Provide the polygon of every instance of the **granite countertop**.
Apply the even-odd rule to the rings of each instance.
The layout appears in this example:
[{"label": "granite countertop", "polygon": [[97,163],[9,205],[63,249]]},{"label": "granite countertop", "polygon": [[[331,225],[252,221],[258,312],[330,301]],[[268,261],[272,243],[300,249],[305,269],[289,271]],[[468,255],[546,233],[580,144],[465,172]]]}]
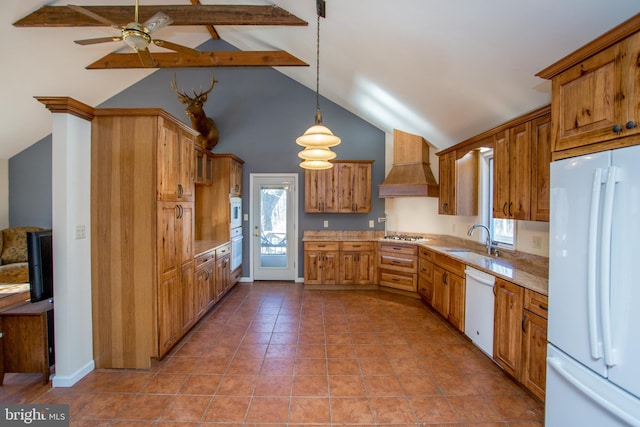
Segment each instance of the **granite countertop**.
[{"label": "granite countertop", "polygon": [[194,258],[212,249],[215,249],[229,242],[230,241],[218,240],[195,240],[193,244]]},{"label": "granite countertop", "polygon": [[[420,234],[423,239],[415,241],[384,239],[384,232],[372,231],[323,231],[304,231],[303,241],[379,241],[419,245],[445,255],[472,267],[544,295],[548,295],[548,258],[522,252],[501,250],[498,257],[487,255],[485,246],[472,240],[443,235]],[[399,234],[415,235],[417,234],[408,232]]]}]

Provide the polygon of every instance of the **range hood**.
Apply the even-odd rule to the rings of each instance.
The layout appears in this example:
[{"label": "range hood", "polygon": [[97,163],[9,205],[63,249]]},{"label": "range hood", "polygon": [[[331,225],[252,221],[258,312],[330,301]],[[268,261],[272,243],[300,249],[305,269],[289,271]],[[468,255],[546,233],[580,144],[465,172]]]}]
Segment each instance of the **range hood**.
[{"label": "range hood", "polygon": [[379,185],[379,198],[396,197],[439,197],[439,187],[430,168],[429,157],[429,145],[423,137],[396,130],[394,130],[394,156],[393,165],[383,183]]}]

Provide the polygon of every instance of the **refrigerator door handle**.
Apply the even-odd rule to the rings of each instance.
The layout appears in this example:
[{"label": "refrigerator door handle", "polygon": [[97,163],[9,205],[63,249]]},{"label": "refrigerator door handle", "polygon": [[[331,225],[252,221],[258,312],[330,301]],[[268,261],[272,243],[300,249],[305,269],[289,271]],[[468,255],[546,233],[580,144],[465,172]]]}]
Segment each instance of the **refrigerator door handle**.
[{"label": "refrigerator door handle", "polygon": [[610,303],[611,295],[611,244],[612,224],[613,208],[616,184],[620,180],[619,167],[611,166],[608,170],[607,182],[605,190],[603,210],[601,240],[600,275],[600,306],[605,364],[610,367],[615,366],[616,362],[615,353],[612,340],[611,309]]},{"label": "refrigerator door handle", "polygon": [[603,354],[602,347],[602,343],[599,338],[598,333],[597,303],[598,299],[597,290],[597,266],[598,232],[601,188],[603,183],[603,169],[597,167],[594,172],[591,195],[591,202],[589,216],[587,276],[588,328],[589,332],[589,339],[591,356],[596,360],[601,358]]},{"label": "refrigerator door handle", "polygon": [[568,370],[565,369],[561,360],[555,357],[547,357],[547,364],[563,378],[575,387],[579,391],[602,407],[606,409],[611,413],[630,425],[635,426],[640,425],[640,419],[629,413],[622,408],[616,405],[585,385]]}]

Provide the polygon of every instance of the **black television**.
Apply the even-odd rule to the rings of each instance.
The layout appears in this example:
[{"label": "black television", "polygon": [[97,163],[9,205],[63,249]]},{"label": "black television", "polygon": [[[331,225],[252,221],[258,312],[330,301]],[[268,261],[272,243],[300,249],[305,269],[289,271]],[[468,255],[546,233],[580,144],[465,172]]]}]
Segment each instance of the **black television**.
[{"label": "black television", "polygon": [[53,253],[52,230],[35,231],[27,232],[27,245],[30,293],[30,298],[32,303],[49,299],[53,299]]}]

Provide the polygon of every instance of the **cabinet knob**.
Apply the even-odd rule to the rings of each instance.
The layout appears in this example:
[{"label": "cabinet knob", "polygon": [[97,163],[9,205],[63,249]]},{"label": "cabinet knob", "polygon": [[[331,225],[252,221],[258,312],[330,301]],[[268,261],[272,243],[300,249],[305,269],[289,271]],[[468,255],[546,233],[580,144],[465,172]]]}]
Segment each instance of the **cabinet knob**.
[{"label": "cabinet knob", "polygon": [[637,126],[636,122],[632,121],[628,121],[625,126],[627,130],[628,129],[632,129],[636,127]]},{"label": "cabinet knob", "polygon": [[612,130],[614,133],[618,133],[622,131],[622,127],[618,124],[614,125]]}]

